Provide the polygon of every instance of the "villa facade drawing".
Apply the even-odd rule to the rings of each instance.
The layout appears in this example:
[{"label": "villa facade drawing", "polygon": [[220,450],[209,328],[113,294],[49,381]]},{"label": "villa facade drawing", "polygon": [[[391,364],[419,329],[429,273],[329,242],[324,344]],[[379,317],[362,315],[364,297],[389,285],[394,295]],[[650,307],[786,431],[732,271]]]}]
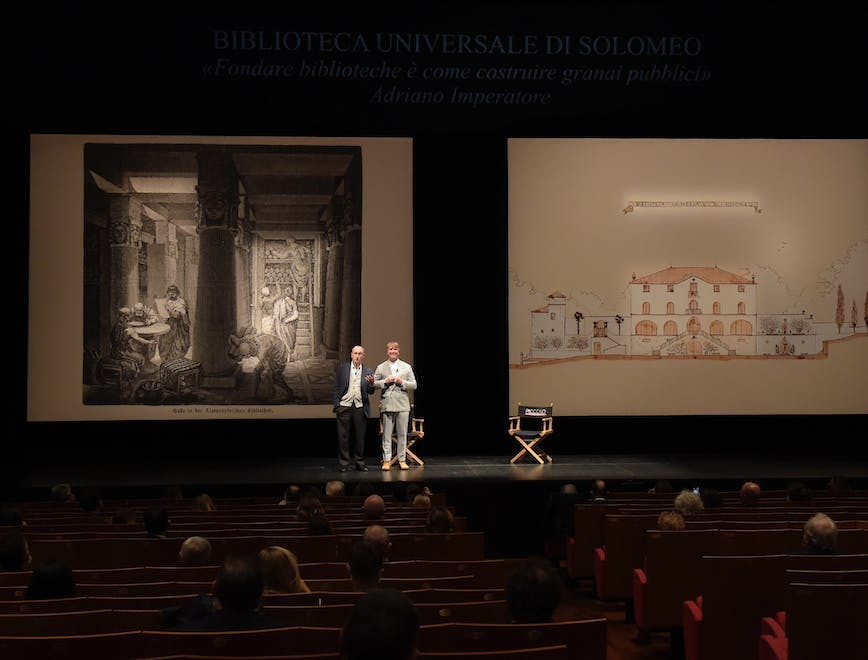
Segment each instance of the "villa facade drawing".
[{"label": "villa facade drawing", "polygon": [[749,278],[713,266],[671,267],[643,276],[634,275],[626,288],[626,314],[594,315],[570,308],[568,296],[557,290],[547,296],[545,305],[531,310],[531,341],[526,360],[543,360],[585,355],[601,356],[704,357],[798,356],[816,354],[822,351],[822,340],[811,315],[804,311],[795,314],[759,309],[759,285],[753,276]]}]

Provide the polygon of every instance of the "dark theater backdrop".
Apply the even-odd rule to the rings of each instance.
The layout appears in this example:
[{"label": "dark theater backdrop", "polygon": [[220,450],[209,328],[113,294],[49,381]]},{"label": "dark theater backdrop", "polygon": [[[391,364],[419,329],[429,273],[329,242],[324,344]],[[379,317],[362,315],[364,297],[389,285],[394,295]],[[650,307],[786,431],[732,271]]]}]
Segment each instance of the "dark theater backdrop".
[{"label": "dark theater backdrop", "polygon": [[[523,182],[510,179],[510,139],[674,139],[865,140],[866,73],[859,63],[866,36],[866,10],[836,3],[806,8],[770,1],[739,7],[715,3],[426,3],[387,10],[340,3],[303,7],[282,3],[36,3],[32,4],[16,67],[28,86],[15,96],[15,146],[29,184],[64,175],[65,162],[31,157],[31,141],[58,135],[153,139],[162,143],[229,141],[238,144],[376,145],[380,139],[406,140],[412,153],[402,165],[411,218],[362,217],[364,225],[381,223],[375,251],[362,255],[362,279],[369,263],[381,267],[393,247],[411,254],[412,273],[383,277],[361,305],[375,329],[361,328],[370,366],[383,360],[385,339],[405,341],[420,385],[415,404],[426,419],[428,454],[508,455],[513,447],[504,430],[517,398],[542,405],[559,398],[533,378],[534,391],[511,392],[509,235],[510,191]],[[273,456],[333,456],[334,422],[325,406],[307,420],[253,412],[228,419],[120,414],[110,421],[64,415],[34,420],[28,407],[71,396],[80,402],[84,355],[69,356],[68,345],[81,352],[82,314],[81,279],[71,290],[62,270],[83,253],[79,244],[56,255],[42,248],[56,240],[52,226],[76,225],[73,241],[83,241],[83,208],[73,204],[43,224],[15,223],[19,241],[7,251],[16,268],[9,310],[12,402],[7,418],[14,452],[34,458],[45,452],[85,459],[103,454],[131,458],[144,451],[196,455],[211,438],[221,437],[229,461],[233,450]],[[863,375],[853,377],[852,405],[790,411],[714,406],[674,410],[630,406],[565,412],[557,421],[557,452],[778,452],[801,436],[829,450],[863,455],[855,440],[868,412],[868,383]],[[57,363],[77,372],[63,379],[79,389],[58,395],[28,371],[34,363]],[[855,364],[864,364],[868,343],[863,316],[866,276],[858,300]],[[533,182],[547,199],[570,199],[561,179]],[[670,266],[715,266],[709,262],[674,264],[645,255],[641,277]],[[71,187],[83,192],[84,151],[69,170]],[[30,213],[53,191],[26,186]],[[594,162],[575,174],[593,188]],[[868,219],[853,240],[868,241]],[[726,388],[714,388],[708,397],[726,397]],[[672,164],[661,158],[661,173]]]}]

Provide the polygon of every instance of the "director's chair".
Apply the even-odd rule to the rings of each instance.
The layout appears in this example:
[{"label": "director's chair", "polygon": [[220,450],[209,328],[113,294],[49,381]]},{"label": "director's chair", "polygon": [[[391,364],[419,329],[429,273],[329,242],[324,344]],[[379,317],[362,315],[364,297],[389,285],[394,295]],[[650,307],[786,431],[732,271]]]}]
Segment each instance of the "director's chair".
[{"label": "director's chair", "polygon": [[509,417],[509,425],[508,432],[519,444],[521,448],[512,458],[510,462],[514,464],[527,454],[533,457],[539,464],[552,463],[553,459],[544,451],[540,443],[553,432],[553,402],[546,406],[527,406],[518,401],[518,415]]}]

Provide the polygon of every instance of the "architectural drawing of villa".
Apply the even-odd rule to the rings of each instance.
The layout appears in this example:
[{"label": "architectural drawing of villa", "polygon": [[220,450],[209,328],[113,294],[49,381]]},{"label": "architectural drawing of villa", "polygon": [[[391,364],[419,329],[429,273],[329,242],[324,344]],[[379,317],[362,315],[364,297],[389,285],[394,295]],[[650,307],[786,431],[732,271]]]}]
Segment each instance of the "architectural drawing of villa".
[{"label": "architectural drawing of villa", "polygon": [[643,276],[634,275],[627,285],[627,314],[593,316],[576,309],[568,309],[568,297],[559,291],[549,294],[545,305],[531,311],[531,346],[523,361],[544,360],[586,355],[598,356],[703,357],[798,356],[821,353],[823,340],[811,313],[803,312],[795,314],[758,310],[759,287],[754,277],[748,278],[715,267],[671,267]]}]

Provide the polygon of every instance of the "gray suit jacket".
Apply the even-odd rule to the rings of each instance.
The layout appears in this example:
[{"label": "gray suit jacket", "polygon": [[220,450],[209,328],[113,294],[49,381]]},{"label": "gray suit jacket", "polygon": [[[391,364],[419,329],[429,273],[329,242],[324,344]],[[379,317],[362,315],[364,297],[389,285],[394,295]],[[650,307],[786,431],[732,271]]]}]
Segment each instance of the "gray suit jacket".
[{"label": "gray suit jacket", "polygon": [[417,383],[412,368],[410,364],[399,359],[397,361],[398,375],[404,383],[400,386],[392,383],[385,384],[385,379],[392,374],[389,360],[379,364],[375,371],[374,387],[382,390],[380,401],[380,412],[409,412],[411,408],[408,391],[417,390]]}]

